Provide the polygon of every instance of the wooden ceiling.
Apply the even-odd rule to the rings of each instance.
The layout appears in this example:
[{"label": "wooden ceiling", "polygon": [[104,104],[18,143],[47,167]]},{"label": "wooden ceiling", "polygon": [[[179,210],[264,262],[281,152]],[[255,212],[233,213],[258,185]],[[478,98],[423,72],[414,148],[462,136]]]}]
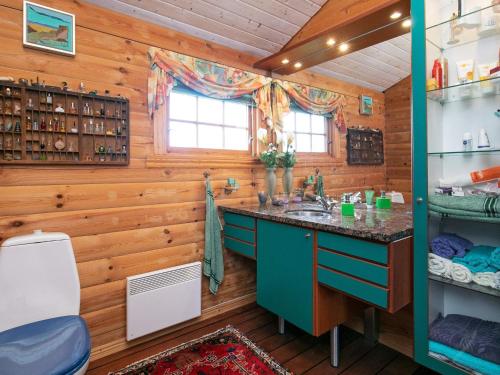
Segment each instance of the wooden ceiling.
[{"label": "wooden ceiling", "polygon": [[[210,41],[261,57],[266,57],[279,51],[320,9],[328,0],[88,0],[89,2]],[[309,69],[316,72],[377,90],[383,91],[410,74],[410,45],[408,36],[402,36],[311,68]]]}]

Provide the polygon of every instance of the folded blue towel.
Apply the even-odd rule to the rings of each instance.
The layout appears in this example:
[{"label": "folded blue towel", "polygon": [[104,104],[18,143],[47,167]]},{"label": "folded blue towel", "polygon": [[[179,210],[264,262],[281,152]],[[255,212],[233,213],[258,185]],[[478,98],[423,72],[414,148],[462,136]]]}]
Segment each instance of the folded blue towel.
[{"label": "folded blue towel", "polygon": [[496,272],[497,268],[493,266],[490,260],[493,252],[495,248],[488,246],[475,246],[467,252],[464,257],[455,257],[451,260],[455,263],[458,263],[463,265],[468,268],[471,272],[475,273],[480,272]]},{"label": "folded blue towel", "polygon": [[500,374],[500,365],[482,359],[471,355],[471,354],[452,348],[440,343],[433,341],[429,341],[429,351],[435,353],[446,356],[447,357],[454,362],[458,364],[466,367],[485,375],[496,375]]},{"label": "folded blue towel", "polygon": [[431,241],[431,248],[434,253],[439,256],[448,259],[455,257],[463,257],[468,249],[473,248],[473,243],[466,239],[459,236],[455,234],[446,233],[442,233],[435,238]]},{"label": "folded blue towel", "polygon": [[490,259],[490,265],[500,270],[500,247],[498,248],[496,248],[492,253]]}]

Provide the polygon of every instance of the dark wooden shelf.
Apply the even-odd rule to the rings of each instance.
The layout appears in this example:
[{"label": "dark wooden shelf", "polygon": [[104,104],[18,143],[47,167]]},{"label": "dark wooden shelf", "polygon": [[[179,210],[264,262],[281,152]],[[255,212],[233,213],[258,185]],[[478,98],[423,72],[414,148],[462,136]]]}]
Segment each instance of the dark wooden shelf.
[{"label": "dark wooden shelf", "polygon": [[[130,158],[130,140],[129,129],[130,123],[129,112],[129,102],[126,98],[88,94],[77,92],[67,91],[54,87],[25,86],[11,82],[0,81],[0,106],[3,113],[5,102],[11,99],[21,107],[21,112],[17,114],[10,114],[0,113],[0,123],[6,124],[12,122],[12,127],[18,121],[21,126],[21,132],[5,131],[0,131],[3,143],[11,137],[19,137],[21,144],[21,149],[0,149],[0,164],[5,165],[23,164],[106,165],[128,165]],[[28,149],[27,144],[35,145],[46,139],[56,142],[58,138],[64,139],[67,148],[70,141],[74,149],[79,151],[55,150],[38,150]],[[89,119],[93,119],[107,129],[115,131],[120,128],[120,134],[104,134],[84,133],[84,125]],[[124,144],[127,152],[119,152],[112,154],[104,154],[109,158],[113,157],[120,160],[96,161],[95,150],[101,145],[107,148],[121,148]],[[51,120],[53,124],[65,123],[65,131],[57,130],[39,129],[43,118],[47,125]],[[33,155],[52,154],[56,158],[71,158],[71,160],[33,160]],[[83,108],[88,105],[93,110],[102,108],[110,114],[102,116],[98,111],[93,115],[83,115]],[[38,130],[28,129],[27,121],[38,122]],[[4,95],[7,88],[19,95]],[[63,112],[55,111],[58,105],[69,111]],[[52,103],[48,104],[45,99],[49,93],[52,98]],[[76,133],[69,130],[74,127],[78,129]],[[15,154],[17,159],[7,160]],[[88,160],[91,155],[94,160]],[[78,111],[74,112],[75,106]]]}]

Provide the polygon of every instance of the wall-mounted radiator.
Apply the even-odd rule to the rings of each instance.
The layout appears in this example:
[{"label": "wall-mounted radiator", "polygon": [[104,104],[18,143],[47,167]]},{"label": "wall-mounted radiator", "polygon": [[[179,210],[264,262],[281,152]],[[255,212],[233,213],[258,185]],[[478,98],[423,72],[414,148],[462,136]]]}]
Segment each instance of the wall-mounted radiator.
[{"label": "wall-mounted radiator", "polygon": [[192,263],[127,278],[127,340],[131,340],[193,318],[201,316],[201,262]]}]

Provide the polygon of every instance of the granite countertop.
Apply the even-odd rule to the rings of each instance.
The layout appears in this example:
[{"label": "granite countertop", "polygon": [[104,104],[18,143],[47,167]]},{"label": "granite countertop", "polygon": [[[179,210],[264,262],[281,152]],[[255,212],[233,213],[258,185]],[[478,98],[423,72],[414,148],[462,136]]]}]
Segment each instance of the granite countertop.
[{"label": "granite countertop", "polygon": [[391,209],[367,209],[365,205],[359,205],[355,212],[355,217],[342,217],[339,206],[334,208],[331,216],[321,217],[299,217],[290,215],[285,211],[306,209],[323,210],[321,204],[309,202],[310,203],[292,203],[284,206],[264,205],[256,205],[241,207],[235,207],[219,206],[223,212],[230,212],[302,227],[340,234],[378,242],[388,243],[413,235],[412,209],[410,204],[393,204]]}]

